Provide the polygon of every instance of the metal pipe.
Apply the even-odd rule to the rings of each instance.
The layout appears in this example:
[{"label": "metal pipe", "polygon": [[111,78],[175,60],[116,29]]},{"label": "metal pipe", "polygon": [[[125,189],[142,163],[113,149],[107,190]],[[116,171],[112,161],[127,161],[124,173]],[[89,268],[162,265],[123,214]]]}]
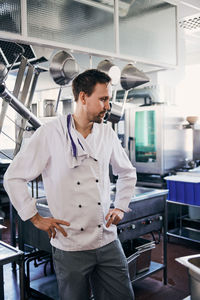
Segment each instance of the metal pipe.
[{"label": "metal pipe", "polygon": [[120,53],[119,42],[119,2],[120,1],[116,0],[114,2],[114,25],[115,31],[114,29],[115,35],[115,50],[116,54],[119,54]]},{"label": "metal pipe", "polygon": [[35,115],[28,110],[12,93],[8,91],[8,90],[4,84],[0,84],[0,97],[3,99],[7,102],[8,102],[11,107],[24,118],[36,129],[42,125],[42,124],[39,119],[35,117]]},{"label": "metal pipe", "polygon": [[0,153],[6,157],[11,160],[13,160],[13,157],[11,157],[1,150],[0,149]]}]

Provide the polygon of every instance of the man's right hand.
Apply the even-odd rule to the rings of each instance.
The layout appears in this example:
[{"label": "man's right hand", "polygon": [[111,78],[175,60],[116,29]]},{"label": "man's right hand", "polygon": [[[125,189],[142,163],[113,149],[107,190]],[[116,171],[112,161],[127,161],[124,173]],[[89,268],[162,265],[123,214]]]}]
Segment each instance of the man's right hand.
[{"label": "man's right hand", "polygon": [[60,225],[60,224],[63,225],[70,226],[70,223],[62,220],[51,218],[41,217],[37,212],[37,214],[33,216],[30,220],[33,224],[35,226],[39,229],[40,229],[47,232],[49,236],[49,238],[55,238],[56,232],[58,229],[66,238],[67,234],[66,232]]}]

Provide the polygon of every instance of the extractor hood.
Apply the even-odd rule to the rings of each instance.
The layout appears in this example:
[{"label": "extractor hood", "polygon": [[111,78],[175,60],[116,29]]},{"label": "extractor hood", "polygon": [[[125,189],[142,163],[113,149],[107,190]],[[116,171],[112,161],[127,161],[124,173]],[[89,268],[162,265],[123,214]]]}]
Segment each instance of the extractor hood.
[{"label": "extractor hood", "polygon": [[[95,7],[103,10],[109,12],[114,13],[114,0],[74,0],[77,2]],[[119,13],[120,17],[123,17],[127,15],[131,5],[136,1],[134,0],[119,0]]]},{"label": "extractor hood", "polygon": [[178,18],[179,16],[178,23],[180,29],[181,29],[180,33],[182,38],[185,42],[185,48],[186,54],[189,60],[187,61],[194,61],[193,57],[194,57],[199,54],[200,50],[200,1],[198,0],[179,0],[178,3],[179,3],[178,8],[179,8],[178,12]]},{"label": "extractor hood", "polygon": [[[122,17],[126,17],[129,13],[131,10],[131,15],[137,15],[150,12],[152,10],[161,8],[170,5],[163,0],[155,0],[151,2],[148,0],[119,0],[118,2],[119,12],[119,16]],[[100,9],[109,12],[114,13],[114,0],[74,0],[74,1]]]}]

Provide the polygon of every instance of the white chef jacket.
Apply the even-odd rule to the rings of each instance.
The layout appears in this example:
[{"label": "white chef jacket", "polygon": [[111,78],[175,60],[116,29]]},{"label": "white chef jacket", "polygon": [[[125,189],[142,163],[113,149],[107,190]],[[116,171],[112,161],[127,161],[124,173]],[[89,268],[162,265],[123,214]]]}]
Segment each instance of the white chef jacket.
[{"label": "white chef jacket", "polygon": [[[67,128],[67,116],[61,116],[52,121],[41,126],[36,131],[27,143],[16,156],[7,171],[4,177],[4,186],[12,203],[22,220],[26,220],[32,217],[37,213],[36,200],[32,198],[27,187],[27,183],[42,174],[43,182],[49,208],[51,213],[54,218],[64,220],[70,222],[70,227],[61,225],[67,231],[67,237],[63,236],[60,231],[57,231],[55,238],[51,238],[51,244],[55,247],[67,251],[74,251],[94,249],[105,245],[111,242],[117,238],[117,232],[116,225],[113,224],[107,229],[105,217],[109,210],[110,206],[110,194],[109,163],[111,163],[114,175],[118,175],[115,203],[115,207],[128,212],[128,206],[133,193],[136,180],[136,173],[135,169],[130,162],[116,134],[108,124],[93,124],[92,132],[85,138],[77,131],[72,118],[70,131],[71,138]],[[77,147],[77,157],[73,157],[72,152],[71,137],[74,140]]]}]

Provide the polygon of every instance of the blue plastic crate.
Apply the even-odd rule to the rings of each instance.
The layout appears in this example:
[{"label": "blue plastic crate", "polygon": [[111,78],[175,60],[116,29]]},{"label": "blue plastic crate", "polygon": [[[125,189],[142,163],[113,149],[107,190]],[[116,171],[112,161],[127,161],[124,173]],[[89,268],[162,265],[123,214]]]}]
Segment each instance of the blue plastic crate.
[{"label": "blue plastic crate", "polygon": [[173,176],[168,176],[164,178],[167,182],[167,187],[169,191],[168,196],[168,200],[171,201],[187,204],[200,206],[200,177],[191,176],[175,175]]}]

